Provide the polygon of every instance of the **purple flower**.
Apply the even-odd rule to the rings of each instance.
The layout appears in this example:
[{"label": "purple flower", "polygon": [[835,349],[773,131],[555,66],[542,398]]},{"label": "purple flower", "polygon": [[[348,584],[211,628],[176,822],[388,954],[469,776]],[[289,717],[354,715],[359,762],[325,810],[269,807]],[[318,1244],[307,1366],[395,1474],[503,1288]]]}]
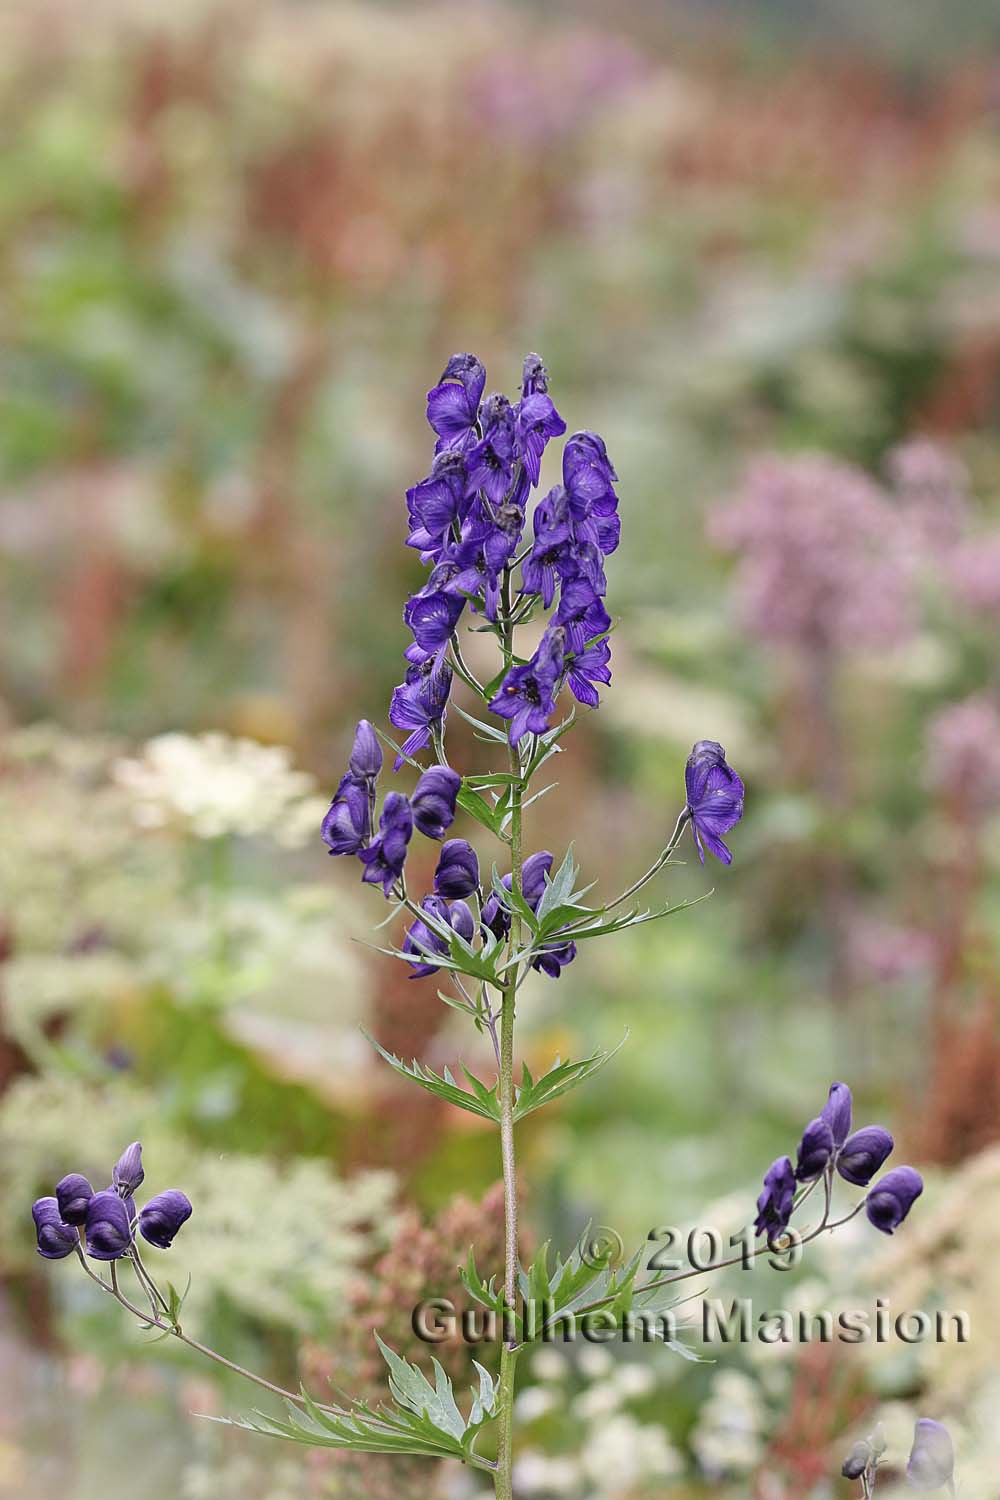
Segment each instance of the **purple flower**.
[{"label": "purple flower", "polygon": [[63,1177],[56,1187],[56,1200],[61,1220],[67,1225],[78,1226],[85,1222],[89,1200],[93,1195],[93,1188],[87,1179],[80,1174],[73,1173]]},{"label": "purple flower", "polygon": [[431,593],[421,592],[411,598],[404,608],[404,619],[414,636],[414,642],[404,654],[410,662],[420,664],[444,650],[453,634],[466,602],[461,594],[436,591]]},{"label": "purple flower", "polygon": [[376,733],[369,720],[363,719],[357,723],[353,745],[348,767],[349,773],[361,780],[375,780],[381,771],[383,760],[382,750]]},{"label": "purple flower", "polygon": [[412,797],[412,812],[414,824],[420,832],[429,838],[440,839],[454,821],[457,797],[461,784],[461,776],[450,767],[438,765],[431,767],[420,776]]},{"label": "purple flower", "polygon": [[61,1259],[74,1252],[79,1243],[78,1230],[62,1219],[56,1197],[48,1196],[36,1200],[32,1208],[32,1214],[35,1225],[38,1253],[48,1259]]},{"label": "purple flower", "polygon": [[618,477],[609,459],[603,440],[594,432],[583,431],[573,434],[568,440],[563,451],[563,481],[568,494],[572,513],[579,520],[592,514],[607,516],[616,510],[618,501],[613,486]]},{"label": "purple flower", "polygon": [[775,1160],[765,1174],[763,1189],[757,1200],[757,1216],[754,1229],[757,1234],[766,1233],[768,1239],[787,1228],[792,1213],[795,1191],[795,1174],[790,1157],[784,1156]]},{"label": "purple flower", "polygon": [[385,799],[379,825],[380,832],[369,847],[358,852],[365,867],[362,877],[363,883],[382,884],[384,895],[388,898],[393,884],[402,874],[413,827],[413,817],[408,799],[402,793],[390,792]]},{"label": "purple flower", "polygon": [[532,961],[532,968],[541,972],[554,979],[560,978],[562,969],[576,958],[577,949],[574,943],[570,942],[558,945],[546,945]]},{"label": "purple flower", "polygon": [[562,435],[567,428],[548,395],[541,392],[525,396],[516,408],[516,428],[518,449],[532,486],[539,483],[541,460],[546,444],[551,438]]},{"label": "purple flower", "polygon": [[839,1148],[843,1145],[850,1131],[852,1116],[852,1095],[849,1086],[841,1082],[834,1082],[830,1087],[828,1100],[822,1111],[822,1116],[830,1127],[835,1147]]},{"label": "purple flower", "polygon": [[[528,857],[523,863],[521,873],[521,895],[533,912],[537,910],[546,886],[546,878],[551,872],[554,857],[550,851],[542,850]],[[572,942],[560,942],[556,933],[532,961],[532,967],[552,978],[559,978],[562,969],[575,958],[577,950]],[[482,923],[499,939],[503,941],[510,929],[510,914],[495,891],[490,894],[482,908]],[[507,874],[501,878],[501,885],[510,893],[512,885],[511,875]]]},{"label": "purple flower", "polygon": [[837,1170],[845,1180],[859,1186],[867,1186],[875,1174],[882,1166],[894,1148],[893,1136],[882,1127],[871,1126],[862,1128],[851,1135],[840,1149],[836,1159]]},{"label": "purple flower", "polygon": [[833,1153],[834,1145],[831,1129],[827,1121],[820,1116],[807,1125],[799,1145],[795,1177],[800,1182],[807,1182],[819,1177],[825,1170]]},{"label": "purple flower", "polygon": [[704,740],[695,744],[686,766],[687,809],[700,859],[704,865],[706,847],[724,864],[729,865],[733,858],[721,836],[733,828],[743,815],[744,786],[740,778],[728,765],[723,747],[716,742]]},{"label": "purple flower", "polygon": [[856,1479],[862,1476],[874,1459],[874,1453],[869,1442],[865,1440],[859,1440],[853,1446],[843,1464],[841,1470],[842,1476],[849,1479]]},{"label": "purple flower", "polygon": [[430,476],[406,492],[410,529],[407,545],[433,557],[439,551],[455,525],[460,525],[468,513],[469,503],[467,493],[467,467],[462,454],[447,449],[435,457]]},{"label": "purple flower", "polygon": [[130,1144],[121,1155],[113,1170],[112,1179],[112,1187],[125,1199],[136,1192],[144,1180],[144,1172],[141,1159],[142,1148],[139,1141]]},{"label": "purple flower", "polygon": [[915,1423],[914,1439],[906,1470],[907,1479],[915,1488],[929,1490],[948,1487],[953,1491],[954,1453],[951,1437],[944,1425],[932,1419],[922,1418]]},{"label": "purple flower", "polygon": [[371,809],[372,797],[367,783],[348,773],[342,779],[322,823],[321,835],[331,855],[359,854],[369,840],[371,833]]},{"label": "purple flower", "polygon": [[525,356],[522,371],[522,398],[527,398],[537,393],[545,394],[548,390],[548,371],[537,353],[530,353]]},{"label": "purple flower", "polygon": [[542,734],[549,728],[548,720],[555,707],[555,699],[564,668],[565,634],[561,628],[550,625],[529,663],[512,667],[506,674],[489,706],[492,711],[510,721],[510,742],[515,746],[526,732]]},{"label": "purple flower", "polygon": [[445,368],[438,385],[427,393],[427,421],[438,436],[436,449],[453,448],[464,449],[473,446],[478,436],[476,429],[480,401],[485,384],[486,372],[479,360],[469,353],[452,355]]},{"label": "purple flower", "polygon": [[893,1169],[885,1175],[868,1195],[865,1204],[867,1217],[874,1227],[887,1234],[891,1234],[906,1218],[914,1202],[923,1191],[923,1182],[916,1170],[908,1166],[901,1166]]},{"label": "purple flower", "polygon": [[600,703],[599,695],[593,684],[597,682],[609,684],[611,680],[611,673],[609,664],[611,655],[609,642],[604,639],[582,651],[573,654],[567,658],[568,669],[567,682],[577,702],[596,709]]},{"label": "purple flower", "polygon": [[469,896],[479,888],[479,867],[477,853],[465,839],[457,838],[449,840],[443,844],[434,879],[434,890],[440,896],[451,900]]},{"label": "purple flower", "polygon": [[491,506],[497,507],[502,504],[512,483],[516,443],[516,426],[514,412],[506,396],[493,392],[482,406],[482,420],[483,438],[468,454],[469,488],[473,492],[482,490]]},{"label": "purple flower", "polygon": [[401,766],[405,757],[414,755],[428,744],[433,728],[442,723],[452,683],[452,670],[446,663],[432,658],[423,664],[411,666],[407,671],[404,683],[393,690],[389,714],[390,720],[396,727],[412,731],[402,745],[402,754],[397,757],[394,764],[396,771]]},{"label": "purple flower", "polygon": [[139,1231],[150,1244],[162,1249],[169,1249],[174,1238],[183,1224],[192,1215],[192,1204],[181,1190],[173,1189],[160,1192],[141,1209],[139,1216]]},{"label": "purple flower", "polygon": [[[408,929],[402,945],[402,952],[416,955],[411,978],[422,978],[437,972],[439,966],[427,960],[433,955],[445,955],[449,948],[444,937],[429,924],[418,919]],[[449,905],[441,896],[429,895],[422,903],[422,909],[438,922],[450,927],[468,942],[472,940],[475,930],[475,919],[465,901],[457,900]]]},{"label": "purple flower", "polygon": [[88,1254],[98,1260],[111,1261],[119,1258],[127,1252],[132,1240],[131,1218],[126,1204],[116,1191],[108,1189],[94,1194],[89,1201],[85,1224],[85,1231]]},{"label": "purple flower", "polygon": [[566,631],[567,649],[575,653],[582,652],[585,647],[610,629],[612,620],[601,599],[586,578],[578,577],[564,583],[561,589],[559,602],[554,617],[554,622]]}]

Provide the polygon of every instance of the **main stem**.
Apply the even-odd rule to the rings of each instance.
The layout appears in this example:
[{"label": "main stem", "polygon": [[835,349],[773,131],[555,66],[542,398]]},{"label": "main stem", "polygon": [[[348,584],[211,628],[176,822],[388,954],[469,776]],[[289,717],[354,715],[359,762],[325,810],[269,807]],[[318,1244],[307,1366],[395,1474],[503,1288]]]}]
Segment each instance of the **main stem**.
[{"label": "main stem", "polygon": [[[502,993],[500,1025],[499,1097],[501,1152],[504,1189],[505,1239],[504,1295],[507,1308],[512,1312],[516,1306],[518,1254],[516,1168],[514,1138],[514,1030],[518,967],[513,965]],[[516,1361],[519,1353],[515,1342],[502,1339],[498,1394],[499,1433],[495,1490],[497,1500],[513,1500],[512,1479],[513,1455],[512,1427]],[[513,782],[510,795],[511,819],[510,828],[513,890],[520,891],[522,859],[522,771],[518,749],[508,746],[509,764]],[[513,628],[511,621],[509,573],[503,583],[503,647],[505,667],[509,667],[513,650]],[[521,919],[514,908],[508,953],[516,952],[521,942]]]}]

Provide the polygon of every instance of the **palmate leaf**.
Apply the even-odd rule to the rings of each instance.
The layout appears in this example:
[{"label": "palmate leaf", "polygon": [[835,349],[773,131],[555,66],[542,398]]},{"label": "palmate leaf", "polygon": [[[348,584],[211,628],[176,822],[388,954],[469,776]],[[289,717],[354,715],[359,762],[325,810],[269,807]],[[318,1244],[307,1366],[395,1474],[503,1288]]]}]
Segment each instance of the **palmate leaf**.
[{"label": "palmate leaf", "polygon": [[484,1424],[495,1416],[496,1388],[488,1372],[476,1362],[479,1384],[473,1391],[469,1417],[466,1421],[457,1405],[451,1381],[436,1359],[433,1363],[436,1382],[432,1385],[419,1369],[397,1355],[375,1335],[389,1370],[389,1386],[394,1405],[373,1407],[362,1400],[348,1407],[317,1403],[303,1391],[301,1405],[286,1400],[287,1420],[257,1412],[240,1419],[213,1419],[264,1435],[277,1437],[303,1445],[373,1453],[406,1454],[435,1458],[452,1457],[485,1468],[491,1467],[474,1453],[473,1442]]},{"label": "palmate leaf", "polygon": [[364,1030],[366,1038],[390,1066],[401,1076],[413,1081],[429,1092],[462,1109],[498,1124],[500,1115],[495,1086],[490,1090],[463,1066],[463,1071],[471,1086],[471,1091],[463,1088],[456,1081],[450,1070],[446,1067],[441,1075],[414,1059],[408,1064],[385,1049]]},{"label": "palmate leaf", "polygon": [[515,1088],[514,1121],[520,1120],[552,1100],[569,1091],[591,1077],[616,1055],[629,1036],[628,1031],[614,1049],[599,1049],[586,1059],[577,1062],[557,1060],[551,1069],[535,1080],[526,1064],[522,1064],[522,1081]]}]

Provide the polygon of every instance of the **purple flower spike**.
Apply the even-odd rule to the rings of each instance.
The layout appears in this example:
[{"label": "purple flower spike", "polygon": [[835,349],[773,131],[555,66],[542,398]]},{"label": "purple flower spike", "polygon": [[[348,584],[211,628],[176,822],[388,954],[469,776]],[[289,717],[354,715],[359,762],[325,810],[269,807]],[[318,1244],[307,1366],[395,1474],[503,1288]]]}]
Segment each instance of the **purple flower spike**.
[{"label": "purple flower spike", "polygon": [[868,1195],[865,1206],[868,1219],[876,1229],[890,1235],[906,1218],[913,1204],[923,1191],[923,1182],[916,1170],[908,1166],[900,1166],[888,1172]]},{"label": "purple flower spike", "polygon": [[78,1230],[62,1219],[58,1202],[54,1196],[39,1198],[33,1205],[32,1214],[35,1225],[38,1253],[47,1259],[61,1259],[74,1252],[79,1243]]},{"label": "purple flower spike", "polygon": [[477,436],[476,427],[480,402],[485,384],[486,372],[480,361],[469,352],[451,356],[439,382],[427,395],[427,421],[438,436],[436,449],[451,448],[466,449],[475,443]]},{"label": "purple flower spike", "polygon": [[122,1198],[127,1197],[136,1192],[144,1180],[144,1172],[141,1159],[142,1150],[141,1143],[137,1141],[130,1144],[120,1157],[113,1170],[112,1185]]},{"label": "purple flower spike", "polygon": [[412,731],[402,745],[402,754],[395,759],[394,768],[398,771],[405,757],[415,755],[429,743],[433,731],[443,720],[452,683],[452,671],[448,664],[433,657],[421,664],[412,666],[407,671],[404,683],[393,690],[389,713],[390,720],[396,727]]},{"label": "purple flower spike", "polygon": [[350,774],[360,779],[374,780],[378,776],[383,764],[383,756],[378,737],[371,723],[363,718],[357,725],[353,745],[348,767]]},{"label": "purple flower spike", "polygon": [[348,773],[342,780],[323,820],[321,835],[332,856],[357,854],[365,847],[371,835],[371,798],[367,783]]},{"label": "purple flower spike", "polygon": [[394,882],[402,875],[413,827],[413,818],[410,803],[402,793],[392,792],[385,799],[379,825],[380,833],[369,847],[360,851],[359,856],[365,866],[362,878],[363,883],[381,884],[387,900]]},{"label": "purple flower spike", "polygon": [[438,765],[430,768],[422,774],[417,783],[412,800],[413,821],[418,830],[428,838],[441,839],[455,818],[457,796],[461,786],[461,776],[450,767]]},{"label": "purple flower spike", "polygon": [[921,1418],[915,1423],[914,1439],[906,1470],[907,1480],[917,1489],[931,1490],[946,1487],[953,1488],[954,1464],[954,1450],[950,1435],[942,1423],[928,1418]]},{"label": "purple flower spike", "polygon": [[852,1095],[849,1086],[841,1082],[834,1082],[830,1087],[828,1100],[822,1112],[822,1118],[826,1120],[831,1129],[835,1147],[842,1147],[850,1131],[852,1118]]},{"label": "purple flower spike", "polygon": [[765,1175],[763,1189],[757,1200],[757,1217],[755,1223],[755,1234],[765,1233],[769,1239],[787,1228],[792,1213],[795,1191],[795,1174],[790,1158],[786,1155],[775,1160]]},{"label": "purple flower spike", "polygon": [[549,727],[548,720],[555,708],[555,699],[564,669],[565,633],[561,628],[550,625],[536,652],[527,664],[512,667],[505,676],[496,695],[489,705],[491,710],[510,721],[510,742],[515,746],[525,733],[543,734]]},{"label": "purple flower spike", "polygon": [[192,1206],[186,1195],[178,1189],[164,1191],[157,1195],[144,1206],[139,1215],[139,1231],[150,1244],[162,1249],[169,1249],[174,1238],[183,1224],[191,1216]]},{"label": "purple flower spike", "polygon": [[130,1214],[126,1204],[116,1191],[109,1189],[94,1194],[89,1201],[85,1227],[88,1254],[97,1260],[110,1261],[120,1258],[129,1248],[132,1238]]},{"label": "purple flower spike", "polygon": [[852,1134],[843,1145],[837,1157],[837,1170],[845,1180],[859,1186],[867,1186],[892,1152],[895,1144],[892,1135],[882,1127],[872,1126],[863,1128]]},{"label": "purple flower spike", "polygon": [[706,846],[723,864],[730,865],[733,858],[722,838],[740,819],[743,813],[744,787],[742,780],[728,765],[723,747],[716,742],[704,740],[696,743],[687,762],[685,776],[687,796],[687,809],[700,859],[704,865]]},{"label": "purple flower spike", "polygon": [[826,1169],[834,1150],[833,1136],[829,1124],[820,1116],[811,1122],[804,1131],[798,1150],[796,1178],[799,1182],[807,1182],[818,1178]]},{"label": "purple flower spike", "polygon": [[466,840],[457,838],[446,841],[443,845],[434,878],[435,892],[440,896],[450,900],[467,897],[479,888],[479,864],[476,852]]},{"label": "purple flower spike", "polygon": [[67,1225],[78,1226],[85,1222],[89,1200],[93,1195],[93,1189],[89,1181],[80,1174],[73,1173],[63,1177],[56,1187],[56,1200],[62,1221]]}]

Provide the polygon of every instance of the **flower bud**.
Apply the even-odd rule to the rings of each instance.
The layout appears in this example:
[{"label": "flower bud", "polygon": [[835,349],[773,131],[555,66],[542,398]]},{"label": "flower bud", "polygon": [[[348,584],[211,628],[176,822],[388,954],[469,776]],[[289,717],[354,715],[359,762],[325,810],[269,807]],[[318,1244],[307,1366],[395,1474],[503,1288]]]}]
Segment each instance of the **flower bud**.
[{"label": "flower bud", "polygon": [[837,1170],[845,1180],[859,1186],[867,1186],[893,1150],[894,1144],[892,1135],[882,1127],[871,1126],[862,1128],[848,1137],[837,1158]]},{"label": "flower bud", "polygon": [[852,1095],[849,1086],[840,1082],[834,1082],[830,1087],[828,1100],[820,1116],[830,1125],[834,1146],[838,1148],[843,1145],[850,1131],[852,1115]]},{"label": "flower bud", "polygon": [[144,1172],[141,1160],[141,1143],[136,1141],[125,1149],[113,1170],[112,1186],[123,1198],[135,1193],[144,1181]]},{"label": "flower bud", "polygon": [[865,1204],[867,1217],[874,1227],[890,1235],[905,1220],[914,1202],[923,1190],[923,1182],[919,1174],[910,1166],[900,1166],[888,1172],[868,1195]]},{"label": "flower bud", "polygon": [[80,1174],[73,1173],[62,1178],[56,1188],[56,1199],[61,1219],[66,1224],[76,1226],[82,1225],[85,1221],[89,1199],[93,1196],[93,1188],[87,1179]]},{"label": "flower bud", "polygon": [[457,838],[444,842],[434,878],[434,888],[437,894],[447,899],[465,898],[479,888],[479,866],[476,852],[466,840]]},{"label": "flower bud", "polygon": [[833,1137],[829,1124],[821,1116],[813,1120],[805,1129],[798,1150],[796,1173],[797,1181],[808,1182],[818,1178],[825,1170],[834,1149]]},{"label": "flower bud", "polygon": [[411,802],[414,823],[418,830],[429,838],[440,839],[454,821],[457,795],[461,784],[461,777],[449,767],[433,766],[421,775],[416,786]]},{"label": "flower bud", "polygon": [[842,1466],[841,1473],[843,1477],[850,1479],[856,1479],[862,1476],[868,1468],[874,1458],[874,1454],[870,1444],[863,1439],[854,1444]]},{"label": "flower bud", "polygon": [[192,1206],[185,1194],[179,1190],[167,1190],[157,1195],[144,1206],[139,1215],[139,1231],[148,1242],[162,1249],[168,1249],[183,1223],[191,1216]]},{"label": "flower bud", "polygon": [[322,823],[321,835],[331,855],[357,854],[366,844],[371,833],[369,792],[364,782],[348,773],[341,781]]},{"label": "flower bud", "polygon": [[952,1440],[946,1428],[934,1419],[923,1418],[916,1421],[913,1444],[906,1471],[910,1484],[919,1489],[932,1490],[952,1485],[954,1470],[954,1454]]},{"label": "flower bud", "polygon": [[132,1237],[129,1212],[119,1193],[110,1189],[93,1194],[88,1204],[85,1228],[88,1254],[97,1260],[112,1261],[124,1255],[130,1246]]},{"label": "flower bud", "polygon": [[795,1191],[795,1175],[790,1158],[785,1156],[775,1160],[765,1175],[763,1189],[757,1200],[758,1211],[755,1227],[756,1234],[766,1233],[769,1239],[776,1233],[787,1228],[792,1213]]},{"label": "flower bud", "polygon": [[35,1225],[38,1253],[48,1259],[61,1259],[74,1252],[79,1242],[76,1229],[62,1220],[56,1197],[47,1196],[39,1199],[33,1204],[32,1213]]},{"label": "flower bud", "polygon": [[352,751],[349,761],[349,771],[353,776],[364,779],[373,779],[377,777],[383,764],[383,755],[377,734],[369,721],[364,718],[357,723]]}]

